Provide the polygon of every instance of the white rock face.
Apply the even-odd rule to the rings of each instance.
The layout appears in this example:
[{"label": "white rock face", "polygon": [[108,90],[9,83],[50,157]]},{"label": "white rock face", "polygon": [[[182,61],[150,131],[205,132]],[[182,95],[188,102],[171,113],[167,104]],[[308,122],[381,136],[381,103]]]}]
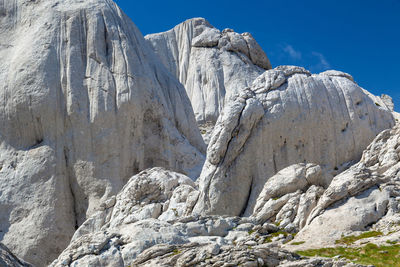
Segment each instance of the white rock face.
[{"label": "white rock face", "polygon": [[118,195],[109,199],[100,206],[98,212],[85,221],[75,233],[72,241],[87,233],[100,230],[105,224],[109,224],[109,227],[116,228],[120,227],[121,225],[134,223],[146,219],[152,219],[175,220],[185,212],[186,207],[184,206],[187,196],[190,192],[195,191],[195,184],[191,179],[184,175],[166,170],[162,168],[157,167],[143,171],[131,178]]},{"label": "white rock face", "polygon": [[387,225],[396,225],[400,220],[399,212],[400,200],[400,126],[396,125],[393,129],[382,131],[364,152],[360,162],[333,178],[332,182],[322,195],[317,204],[307,219],[308,223],[296,236],[296,243],[300,240],[305,242],[301,247],[306,248],[331,246],[344,235],[354,234],[354,231],[364,231],[373,228],[387,233]]},{"label": "white rock face", "polygon": [[208,147],[207,158],[200,177],[199,186],[200,195],[193,212],[203,214],[236,215],[252,215],[258,197],[268,179],[280,170],[290,165],[300,163],[312,163],[320,165],[326,174],[319,185],[329,186],[329,178],[347,167],[351,162],[359,159],[363,151],[379,132],[394,125],[393,115],[389,109],[375,103],[374,99],[355,83],[350,75],[341,72],[331,71],[314,75],[299,67],[282,66],[275,69],[267,71],[258,77],[250,88],[244,91],[225,107],[217,122]]},{"label": "white rock face", "polygon": [[136,27],[111,0],[96,0],[82,1],[74,0],[56,1],[0,0],[0,174],[0,239],[18,255],[39,266],[43,266],[65,248],[75,230],[89,215],[94,213],[101,202],[119,191],[131,176],[148,167],[162,166],[185,173],[194,179],[199,175],[204,159],[205,146],[197,127],[190,101],[182,85],[163,67]]},{"label": "white rock face", "polygon": [[295,164],[283,169],[267,180],[257,200],[252,216],[259,225],[267,221],[277,223],[279,223],[279,226],[289,232],[296,232],[304,226],[309,215],[312,210],[316,205],[319,198],[324,191],[321,184],[326,184],[326,181],[331,180],[331,177],[327,176],[319,165],[311,164]]},{"label": "white rock face", "polygon": [[181,23],[169,31],[145,36],[151,46],[169,71],[174,74],[185,87],[192,104],[198,123],[203,124],[207,122],[215,123],[227,99],[244,88],[248,87],[265,69],[270,69],[271,65],[266,55],[250,33],[239,34],[230,29],[226,29],[222,32],[212,26],[204,18],[194,18]]}]

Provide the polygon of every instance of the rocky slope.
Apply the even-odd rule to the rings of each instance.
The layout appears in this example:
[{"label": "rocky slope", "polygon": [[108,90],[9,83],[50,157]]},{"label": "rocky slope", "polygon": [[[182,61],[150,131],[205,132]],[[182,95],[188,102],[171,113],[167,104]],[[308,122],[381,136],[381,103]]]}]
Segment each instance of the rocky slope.
[{"label": "rocky slope", "polygon": [[84,1],[72,0],[58,1],[0,0],[0,7],[0,130],[0,239],[18,255],[40,266],[53,259],[66,247],[75,230],[88,216],[96,211],[99,203],[118,192],[132,175],[148,167],[161,166],[187,174],[194,179],[199,175],[204,159],[205,145],[198,130],[192,108],[183,86],[164,68],[130,19],[110,0],[96,0]]},{"label": "rocky slope", "polygon": [[320,177],[306,183],[324,187],[329,185],[333,176],[360,159],[362,152],[379,132],[393,126],[395,122],[392,112],[379,98],[372,96],[356,84],[350,75],[335,71],[329,71],[316,75],[311,74],[303,68],[290,66],[283,66],[267,71],[258,77],[250,88],[243,90],[239,96],[225,107],[217,122],[207,150],[207,158],[199,180],[201,194],[193,211],[200,214],[251,215],[262,190],[269,178],[284,168],[293,164],[304,163],[318,164],[322,170]]},{"label": "rocky slope", "polygon": [[125,187],[116,197],[112,198],[101,206],[102,210],[88,219],[77,231],[68,247],[51,266],[192,266],[222,266],[226,263],[232,266],[318,266],[323,263],[329,266],[355,266],[342,260],[336,261],[325,259],[303,259],[299,256],[280,248],[281,241],[290,240],[291,236],[280,237],[277,233],[278,227],[272,224],[258,224],[250,218],[218,216],[184,216],[188,206],[197,190],[193,182],[186,176],[159,168],[154,168],[142,172],[131,178]]},{"label": "rocky slope", "polygon": [[[79,228],[69,246],[51,266],[187,266],[226,266],[223,264],[251,266],[358,266],[343,259],[303,258],[287,250],[294,250],[332,246],[343,236],[373,229],[384,231],[385,235],[381,237],[363,241],[379,243],[399,242],[399,187],[398,183],[400,170],[400,125],[380,133],[364,152],[361,160],[347,170],[335,176],[327,189],[311,184],[321,177],[321,168],[314,164],[299,164],[288,167],[269,179],[262,192],[263,198],[258,199],[256,207],[262,207],[249,217],[211,215],[203,216],[190,214],[188,209],[199,192],[189,178],[182,175],[158,168],[145,171],[133,177],[118,195],[101,206],[103,210],[94,215]],[[276,183],[285,176],[287,180]],[[287,227],[291,224],[298,227]],[[167,214],[172,210],[174,214]]]},{"label": "rocky slope", "polygon": [[265,53],[249,33],[239,34],[230,29],[221,31],[211,26],[209,22],[202,18],[195,18],[183,22],[167,32],[152,34],[145,36],[148,41],[169,71],[175,75],[185,87],[192,104],[198,123],[203,126],[207,122],[212,125],[216,122],[220,112],[228,98],[252,83],[254,79],[266,70],[272,67]]},{"label": "rocky slope", "polygon": [[296,237],[296,242],[305,242],[298,248],[310,248],[332,246],[343,236],[352,235],[361,231],[374,230],[387,234],[381,239],[396,242],[400,241],[398,224],[400,220],[399,206],[400,194],[400,125],[396,125],[393,129],[386,130],[379,134],[364,152],[362,158],[359,162],[335,177],[327,189],[323,193],[307,219],[307,224]]}]

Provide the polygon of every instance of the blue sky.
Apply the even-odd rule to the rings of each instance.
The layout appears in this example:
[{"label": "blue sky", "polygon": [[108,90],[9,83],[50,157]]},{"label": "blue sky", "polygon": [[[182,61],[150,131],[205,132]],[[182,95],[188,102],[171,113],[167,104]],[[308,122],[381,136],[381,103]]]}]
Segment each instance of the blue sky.
[{"label": "blue sky", "polygon": [[165,1],[147,1],[115,0],[141,30],[143,34],[165,31],[185,20],[194,17],[204,17],[218,29],[231,28],[240,33],[245,32],[250,32],[266,52],[273,66],[290,64],[302,66],[314,72],[320,72],[330,68],[350,73],[358,84],[369,91],[377,95],[384,93],[391,95],[395,103],[395,109],[400,112],[400,0],[333,0],[329,1],[319,0],[294,1],[290,0],[241,1],[235,0]]}]

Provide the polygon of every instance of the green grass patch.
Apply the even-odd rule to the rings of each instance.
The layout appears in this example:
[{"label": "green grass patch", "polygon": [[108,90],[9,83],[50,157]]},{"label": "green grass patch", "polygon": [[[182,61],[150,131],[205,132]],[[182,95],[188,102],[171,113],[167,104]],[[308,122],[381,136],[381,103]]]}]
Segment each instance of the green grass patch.
[{"label": "green grass patch", "polygon": [[272,238],[275,237],[276,237],[282,234],[282,236],[283,234],[285,238],[286,237],[290,234],[284,231],[279,231],[277,232],[271,233],[271,234],[264,238],[263,244],[264,243],[268,243],[272,242]]},{"label": "green grass patch", "polygon": [[248,231],[249,236],[250,235],[256,231],[252,229]]},{"label": "green grass patch", "polygon": [[290,234],[284,231],[277,231],[279,232],[271,233],[271,236],[275,237],[273,236],[278,236],[282,234],[283,234],[285,238],[286,237]]},{"label": "green grass patch", "polygon": [[289,245],[300,245],[305,243],[305,241],[301,241],[297,242],[293,242]]},{"label": "green grass patch", "polygon": [[268,236],[264,238],[263,243],[266,244],[264,243],[268,243],[272,242],[272,237],[270,236]]},{"label": "green grass patch", "polygon": [[367,265],[373,265],[377,267],[391,267],[400,266],[400,245],[386,246],[378,246],[374,244],[366,244],[368,245],[359,248],[345,247],[325,248],[300,251],[295,252],[302,256],[311,257],[317,256],[326,257],[333,257],[339,255],[350,260],[355,263]]},{"label": "green grass patch", "polygon": [[173,257],[175,255],[177,255],[181,253],[181,251],[177,249],[176,249],[175,248],[172,252]]},{"label": "green grass patch", "polygon": [[353,243],[358,240],[372,237],[379,236],[383,235],[383,233],[379,231],[368,231],[370,232],[365,232],[357,236],[352,235],[343,237],[340,239],[335,241],[336,244],[345,244],[349,245]]}]

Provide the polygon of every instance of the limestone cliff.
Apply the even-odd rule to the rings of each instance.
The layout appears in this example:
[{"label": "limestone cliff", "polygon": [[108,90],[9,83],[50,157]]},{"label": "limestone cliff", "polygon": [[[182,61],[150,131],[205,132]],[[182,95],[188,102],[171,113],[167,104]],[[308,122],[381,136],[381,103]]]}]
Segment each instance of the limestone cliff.
[{"label": "limestone cliff", "polygon": [[247,215],[252,214],[257,198],[268,179],[280,170],[290,165],[300,163],[314,163],[323,166],[325,174],[318,183],[323,186],[329,185],[332,176],[344,169],[360,158],[363,151],[379,132],[393,126],[395,122],[392,112],[379,98],[373,97],[355,83],[350,75],[335,70],[313,75],[301,67],[282,66],[265,72],[256,79],[251,87],[245,90],[233,101],[226,106],[217,122],[208,147],[206,160],[200,179],[200,197],[193,211],[204,214]]},{"label": "limestone cliff", "polygon": [[94,212],[101,201],[118,192],[132,175],[148,167],[161,166],[185,173],[194,179],[199,175],[204,159],[205,146],[198,129],[190,102],[182,85],[164,68],[130,19],[110,0],[92,0],[86,1],[72,0],[58,1],[0,0],[0,199],[0,238],[13,252],[31,262],[40,266],[53,259],[65,248],[74,232],[87,216]]},{"label": "limestone cliff", "polygon": [[151,46],[169,71],[175,75],[185,87],[194,109],[197,121],[201,124],[208,122],[215,123],[225,103],[231,96],[252,83],[255,78],[271,66],[267,56],[252,36],[248,33],[239,34],[230,29],[226,29],[221,32],[203,18],[195,18],[183,22],[167,32],[152,34],[145,36]]}]

